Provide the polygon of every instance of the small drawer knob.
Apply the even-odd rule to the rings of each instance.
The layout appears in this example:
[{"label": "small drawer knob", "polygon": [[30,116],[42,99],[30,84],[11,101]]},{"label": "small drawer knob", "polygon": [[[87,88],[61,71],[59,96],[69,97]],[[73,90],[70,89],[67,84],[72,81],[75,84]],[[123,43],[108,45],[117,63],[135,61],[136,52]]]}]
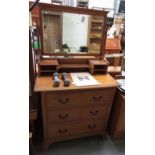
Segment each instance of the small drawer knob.
[{"label": "small drawer knob", "polygon": [[59,99],[59,102],[62,104],[67,104],[69,102],[69,98],[64,99],[66,100]]},{"label": "small drawer knob", "polygon": [[90,129],[92,129],[96,128],[96,125],[95,124],[90,124],[92,125],[88,125],[89,130]]},{"label": "small drawer knob", "polygon": [[99,112],[98,110],[94,111],[90,111],[90,113],[92,116],[96,116]]},{"label": "small drawer knob", "polygon": [[93,96],[93,100],[96,101],[100,101],[102,98],[102,96]]},{"label": "small drawer knob", "polygon": [[63,120],[67,118],[69,115],[67,114],[63,115],[59,114],[59,118]]}]

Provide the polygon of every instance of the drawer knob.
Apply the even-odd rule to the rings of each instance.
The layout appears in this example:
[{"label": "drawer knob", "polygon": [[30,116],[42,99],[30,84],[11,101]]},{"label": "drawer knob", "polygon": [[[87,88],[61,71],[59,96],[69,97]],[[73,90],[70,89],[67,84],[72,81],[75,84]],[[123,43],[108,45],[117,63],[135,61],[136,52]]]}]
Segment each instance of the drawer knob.
[{"label": "drawer knob", "polygon": [[102,98],[102,96],[93,96],[93,100],[96,101],[100,101]]},{"label": "drawer knob", "polygon": [[95,116],[100,112],[97,110],[95,111],[90,111],[90,114],[94,116]]},{"label": "drawer knob", "polygon": [[59,114],[59,118],[63,120],[67,118],[69,115],[67,114],[63,115]]},{"label": "drawer knob", "polygon": [[66,100],[59,99],[59,102],[62,104],[67,104],[69,102],[69,98],[64,99]]},{"label": "drawer knob", "polygon": [[64,134],[68,132],[68,130],[66,129],[59,129],[58,132],[62,134]]},{"label": "drawer knob", "polygon": [[96,125],[94,124],[90,125],[88,125],[89,130],[90,129],[92,129],[96,128]]}]

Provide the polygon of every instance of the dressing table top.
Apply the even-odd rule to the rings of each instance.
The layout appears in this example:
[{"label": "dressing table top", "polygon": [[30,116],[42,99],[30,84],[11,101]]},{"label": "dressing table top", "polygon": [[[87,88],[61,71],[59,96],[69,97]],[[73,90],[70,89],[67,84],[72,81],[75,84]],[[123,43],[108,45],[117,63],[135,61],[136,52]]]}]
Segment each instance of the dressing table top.
[{"label": "dressing table top", "polygon": [[72,84],[72,78],[70,78],[71,82],[70,86],[68,87],[64,87],[63,82],[63,80],[61,80],[60,85],[59,87],[54,87],[53,84],[53,80],[52,76],[50,77],[42,77],[44,76],[40,77],[38,76],[36,79],[34,91],[36,92],[40,92],[55,91],[62,91],[66,90],[64,91],[75,90],[81,90],[85,89],[87,90],[92,89],[90,90],[95,89],[100,89],[114,87],[118,87],[119,85],[118,83],[111,75],[107,74],[104,74],[100,75],[93,75],[94,78],[100,83],[101,83],[100,85],[84,86],[78,87],[80,86],[74,86],[76,85]]}]

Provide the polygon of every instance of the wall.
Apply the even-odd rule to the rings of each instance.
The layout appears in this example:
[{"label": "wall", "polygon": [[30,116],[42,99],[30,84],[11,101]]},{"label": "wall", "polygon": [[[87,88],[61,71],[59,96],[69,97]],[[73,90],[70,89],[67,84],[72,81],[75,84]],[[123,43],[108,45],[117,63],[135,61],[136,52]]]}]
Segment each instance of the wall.
[{"label": "wall", "polygon": [[68,13],[64,13],[63,16],[63,44],[66,43],[68,44],[68,46],[75,49],[75,51],[79,51],[79,47],[82,46],[87,46],[88,29],[88,15],[74,14]]},{"label": "wall", "polygon": [[[120,0],[89,0],[89,8],[96,7],[104,8],[113,9],[113,11],[110,11],[109,15],[108,13],[108,17],[113,17],[115,9],[117,13],[118,9],[119,6]],[[63,0],[63,5],[67,5],[76,7],[77,5],[77,0]],[[40,2],[47,3],[51,3],[51,0],[40,0]],[[33,1],[35,0],[30,0]]]},{"label": "wall", "polygon": [[[113,8],[114,4],[114,1],[116,0],[89,0],[89,8],[92,8],[92,6],[96,7]],[[76,6],[77,2],[77,0],[63,0],[63,4],[65,5],[69,5]],[[47,3],[51,3],[51,0],[40,0],[40,2]],[[32,0],[30,1],[34,1],[36,0]]]},{"label": "wall", "polygon": [[89,0],[89,8],[95,7],[104,8],[110,9],[112,10],[108,13],[108,17],[113,17],[114,15],[114,7],[115,1],[118,1],[116,0]]},{"label": "wall", "polygon": [[[63,5],[76,6],[77,2],[77,0],[63,0]],[[45,3],[51,3],[51,0],[41,0],[38,2]],[[29,0],[34,2],[36,0]]]},{"label": "wall", "polygon": [[89,0],[89,8],[95,7],[108,8],[113,8],[114,6],[114,0]]}]

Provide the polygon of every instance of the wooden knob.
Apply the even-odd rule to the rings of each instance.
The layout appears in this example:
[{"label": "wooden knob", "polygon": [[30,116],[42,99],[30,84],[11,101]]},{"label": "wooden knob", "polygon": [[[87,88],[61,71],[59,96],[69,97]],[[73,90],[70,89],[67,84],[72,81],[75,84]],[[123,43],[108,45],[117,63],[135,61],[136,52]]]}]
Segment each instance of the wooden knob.
[{"label": "wooden knob", "polygon": [[59,114],[59,118],[64,120],[65,119],[70,115],[67,114],[63,115]]},{"label": "wooden knob", "polygon": [[94,116],[95,116],[100,112],[97,110],[95,111],[90,111],[90,114]]},{"label": "wooden knob", "polygon": [[96,125],[94,124],[90,125],[88,125],[89,130],[90,129],[92,129],[96,128]]},{"label": "wooden knob", "polygon": [[67,104],[69,102],[69,98],[64,99],[66,100],[59,99],[59,102],[62,104]]},{"label": "wooden knob", "polygon": [[59,133],[64,134],[68,132],[68,130],[66,129],[58,129],[58,131]]},{"label": "wooden knob", "polygon": [[102,98],[102,96],[93,96],[93,100],[96,101],[100,101]]}]

